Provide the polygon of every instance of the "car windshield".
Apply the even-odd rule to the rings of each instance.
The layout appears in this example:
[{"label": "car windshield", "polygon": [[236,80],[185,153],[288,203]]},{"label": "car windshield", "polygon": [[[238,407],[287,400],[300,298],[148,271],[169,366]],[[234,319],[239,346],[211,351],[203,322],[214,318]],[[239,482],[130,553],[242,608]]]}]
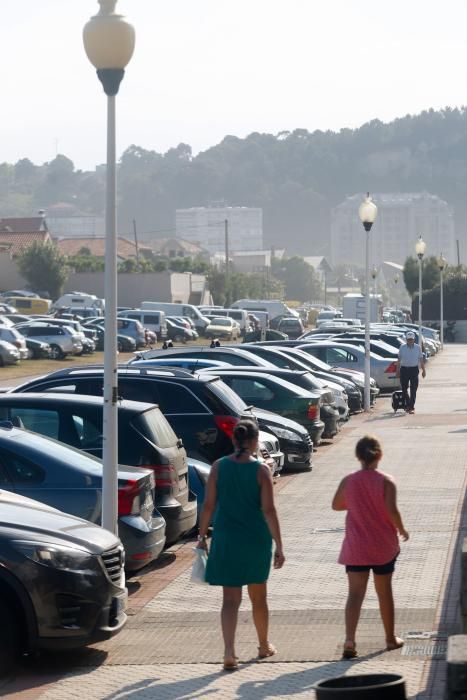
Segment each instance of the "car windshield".
[{"label": "car windshield", "polygon": [[213,325],[224,326],[230,326],[232,323],[231,319],[215,317],[211,320],[211,324]]}]

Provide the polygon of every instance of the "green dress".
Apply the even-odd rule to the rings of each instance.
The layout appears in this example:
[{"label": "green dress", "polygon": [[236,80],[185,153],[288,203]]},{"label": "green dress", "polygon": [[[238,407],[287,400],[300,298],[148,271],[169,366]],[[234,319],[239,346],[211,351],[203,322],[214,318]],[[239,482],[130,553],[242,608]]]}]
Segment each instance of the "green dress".
[{"label": "green dress", "polygon": [[266,582],[269,575],[272,556],[272,538],[261,508],[260,489],[258,478],[259,461],[239,463],[225,456],[218,462],[217,487],[217,504],[213,522],[213,536],[206,569],[206,581],[212,585],[235,587]]}]

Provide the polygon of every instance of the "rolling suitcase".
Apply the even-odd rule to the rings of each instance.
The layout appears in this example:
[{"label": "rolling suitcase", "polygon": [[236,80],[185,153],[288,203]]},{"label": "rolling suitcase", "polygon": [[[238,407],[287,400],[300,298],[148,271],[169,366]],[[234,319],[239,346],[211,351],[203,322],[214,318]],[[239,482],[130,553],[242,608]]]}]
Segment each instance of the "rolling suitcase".
[{"label": "rolling suitcase", "polygon": [[395,413],[398,409],[405,409],[405,406],[404,399],[402,391],[395,391],[392,395],[392,407]]}]

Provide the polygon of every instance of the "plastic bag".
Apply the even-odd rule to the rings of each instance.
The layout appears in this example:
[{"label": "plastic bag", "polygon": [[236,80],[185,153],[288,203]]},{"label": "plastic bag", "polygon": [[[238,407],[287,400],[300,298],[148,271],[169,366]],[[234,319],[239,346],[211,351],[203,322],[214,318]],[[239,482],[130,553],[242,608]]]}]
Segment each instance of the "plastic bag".
[{"label": "plastic bag", "polygon": [[194,559],[191,572],[191,581],[198,585],[210,585],[206,582],[205,578],[207,559],[207,553],[204,549],[198,548],[194,548]]}]

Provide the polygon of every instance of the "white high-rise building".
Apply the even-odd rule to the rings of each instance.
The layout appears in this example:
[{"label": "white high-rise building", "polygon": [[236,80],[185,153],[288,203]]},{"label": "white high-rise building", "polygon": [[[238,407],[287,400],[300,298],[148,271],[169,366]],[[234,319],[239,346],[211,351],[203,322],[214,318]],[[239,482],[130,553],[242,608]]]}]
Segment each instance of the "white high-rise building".
[{"label": "white high-rise building", "polygon": [[[451,264],[456,264],[456,241],[453,214],[451,207],[439,197],[425,192],[419,193],[372,193],[373,200],[378,207],[378,215],[370,233],[371,265],[378,265],[388,261],[403,264],[408,256],[415,256],[415,244],[420,234],[427,245],[426,256],[443,254]],[[331,223],[331,260],[333,265],[346,263],[363,267],[365,263],[365,233],[358,216],[358,208],[365,194],[356,194],[348,198],[332,210]]]},{"label": "white high-rise building", "polygon": [[233,252],[238,251],[259,250],[263,248],[262,208],[240,207],[195,207],[176,210],[176,237],[197,244],[212,254],[225,251],[225,221],[228,221],[228,239],[229,251]]}]

